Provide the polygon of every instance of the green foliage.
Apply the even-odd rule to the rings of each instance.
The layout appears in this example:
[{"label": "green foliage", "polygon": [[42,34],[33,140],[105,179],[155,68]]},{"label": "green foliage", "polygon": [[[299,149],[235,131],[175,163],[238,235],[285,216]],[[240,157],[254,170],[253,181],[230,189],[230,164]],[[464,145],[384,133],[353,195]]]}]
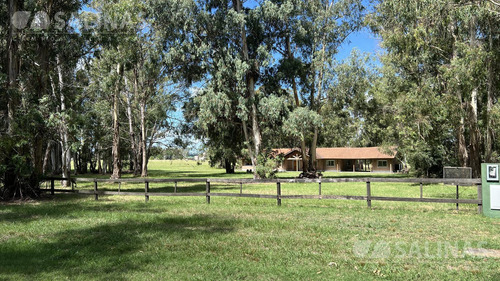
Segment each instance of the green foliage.
[{"label": "green foliage", "polygon": [[369,56],[354,49],[349,57],[334,66],[335,70],[334,77],[327,94],[327,100],[321,108],[321,114],[324,124],[324,134],[319,142],[321,146],[332,147],[355,146],[379,146],[385,141],[385,137],[387,125],[382,107],[378,98],[374,96],[373,85],[376,80],[377,76],[375,69]]},{"label": "green foliage", "polygon": [[498,29],[491,29],[492,24],[498,24],[498,17],[494,16],[491,3],[484,2],[473,5],[451,1],[381,1],[369,21],[374,29],[382,38],[382,45],[387,51],[382,57],[383,67],[381,71],[382,77],[376,86],[378,95],[384,106],[393,116],[392,124],[389,128],[395,142],[412,167],[422,174],[439,174],[443,165],[470,165],[473,169],[473,175],[478,175],[478,162],[491,160],[492,151],[498,144],[492,141],[492,135],[496,133],[497,128],[492,121],[491,114],[496,110],[494,102],[499,84],[497,79],[499,54],[498,49]]},{"label": "green foliage", "polygon": [[322,120],[319,114],[305,107],[298,107],[292,111],[285,125],[285,130],[290,134],[298,138],[303,139],[309,136],[305,134],[310,132],[310,128],[320,127],[322,123]]},{"label": "green foliage", "polygon": [[272,179],[276,178],[278,170],[279,165],[283,159],[282,157],[278,156],[273,156],[272,157],[270,153],[267,153],[259,155],[258,164],[256,167],[256,171],[260,178],[265,179]]},{"label": "green foliage", "polygon": [[[159,155],[164,151],[155,151],[157,146],[173,140],[173,145],[186,149],[193,137],[201,139],[212,162],[232,166],[245,155],[258,164],[256,170],[263,177],[273,176],[276,161],[262,152],[275,147],[320,146],[397,146],[401,160],[422,175],[438,175],[443,165],[471,165],[476,176],[479,163],[499,161],[500,106],[497,102],[500,85],[500,56],[499,5],[493,1],[378,1],[365,23],[366,1],[356,0],[325,1],[271,0],[249,4],[243,1],[181,0],[165,0],[75,1],[9,1],[0,3],[0,57],[5,58],[0,66],[0,178],[3,199],[30,193],[36,197],[37,181],[42,173],[60,173],[63,149],[82,173],[89,167],[96,173],[98,164],[110,163],[114,128],[122,155],[117,162],[135,162],[137,168],[152,153]],[[380,68],[375,71],[369,58],[355,51],[342,63],[333,59],[350,34],[368,23],[381,40]],[[32,12],[47,11],[51,20],[61,11],[67,28],[63,30],[23,29],[9,34],[11,26],[8,5],[18,3],[17,9]],[[99,18],[100,22],[77,28],[69,24],[71,20],[86,20]],[[183,124],[171,117],[180,105],[187,123]],[[81,11],[85,3],[98,12]],[[112,107],[117,115],[113,126]]]}]

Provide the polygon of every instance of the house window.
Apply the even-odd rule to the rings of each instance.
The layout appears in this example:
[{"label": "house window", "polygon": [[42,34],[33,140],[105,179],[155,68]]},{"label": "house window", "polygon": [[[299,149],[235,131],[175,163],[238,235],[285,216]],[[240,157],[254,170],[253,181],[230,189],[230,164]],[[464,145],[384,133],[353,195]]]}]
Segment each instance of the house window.
[{"label": "house window", "polygon": [[379,167],[387,167],[387,160],[378,160],[377,165]]},{"label": "house window", "polygon": [[335,160],[328,160],[327,162],[327,166],[332,167],[336,166],[335,165]]}]

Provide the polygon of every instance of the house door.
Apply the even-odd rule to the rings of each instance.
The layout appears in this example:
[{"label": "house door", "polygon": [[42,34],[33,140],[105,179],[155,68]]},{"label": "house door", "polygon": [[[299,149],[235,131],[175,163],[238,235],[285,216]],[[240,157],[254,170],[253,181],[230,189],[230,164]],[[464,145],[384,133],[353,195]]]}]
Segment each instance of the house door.
[{"label": "house door", "polygon": [[352,167],[353,163],[351,160],[347,160],[343,163],[345,163],[344,168],[343,170],[346,171],[352,171]]}]

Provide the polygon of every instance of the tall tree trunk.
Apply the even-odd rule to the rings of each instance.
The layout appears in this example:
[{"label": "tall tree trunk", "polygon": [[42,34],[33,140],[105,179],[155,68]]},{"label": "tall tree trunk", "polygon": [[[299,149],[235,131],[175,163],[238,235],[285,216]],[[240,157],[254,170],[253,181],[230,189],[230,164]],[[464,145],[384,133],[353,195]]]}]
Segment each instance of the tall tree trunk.
[{"label": "tall tree trunk", "polygon": [[[324,35],[321,42],[322,46],[322,51],[321,56],[320,67],[319,72],[317,76],[317,88],[315,92],[317,93],[317,98],[312,92],[311,97],[311,109],[316,111],[319,115],[321,112],[321,99],[323,91],[322,90],[324,78],[325,64],[327,58],[325,57],[326,35]],[[310,162],[309,171],[313,171],[316,172],[317,168],[316,162],[317,158],[317,154],[316,153],[318,137],[319,132],[319,128],[315,127],[313,131],[313,137],[310,149],[311,151],[310,153],[311,157]],[[333,2],[330,2],[328,9],[332,7]]]},{"label": "tall tree trunk", "polygon": [[[60,131],[60,135],[62,151],[62,178],[70,178],[70,174],[71,170],[70,168],[71,162],[71,153],[70,148],[68,127],[66,117],[66,108],[64,90],[64,79],[62,66],[62,62],[59,55],[56,55],[56,59],[58,76],[59,84],[60,106],[61,120]],[[65,188],[68,186],[69,181],[63,181],[62,184]]]},{"label": "tall tree trunk", "polygon": [[60,143],[58,142],[53,142],[53,146],[51,152],[51,169],[53,174],[56,174],[60,172],[61,165],[60,160],[61,162],[60,151]]},{"label": "tall tree trunk", "polygon": [[302,166],[302,170],[304,173],[308,172],[308,164],[309,158],[307,153],[307,149],[305,140],[305,136],[304,136],[301,141],[301,150],[302,162],[301,160]]},{"label": "tall tree trunk", "polygon": [[[494,78],[494,61],[490,60],[488,63],[488,73],[489,73],[487,81],[487,94],[486,117],[486,125],[485,148],[485,162],[490,163],[493,161],[492,156],[493,152],[494,132],[494,119],[492,116],[492,112],[494,100],[494,92],[493,88]],[[492,32],[491,19],[488,25],[488,44],[489,46],[488,51],[493,53],[493,39]]]},{"label": "tall tree trunk", "polygon": [[140,108],[141,130],[141,134],[142,162],[142,166],[141,177],[147,177],[148,175],[147,167],[148,159],[147,143],[146,126],[145,113],[146,115],[146,98],[145,96],[141,99]]},{"label": "tall tree trunk", "polygon": [[141,175],[142,171],[143,153],[142,138],[141,134],[143,134],[139,131],[138,141],[137,156],[136,160],[138,167],[138,175]]},{"label": "tall tree trunk", "polygon": [[469,109],[469,125],[470,133],[469,131],[470,137],[470,153],[469,157],[470,161],[470,166],[472,169],[473,178],[480,177],[481,153],[480,149],[481,145],[480,134],[477,117],[477,97],[478,93],[477,89],[473,89],[471,96],[471,101]]},{"label": "tall tree trunk", "polygon": [[468,162],[469,157],[468,155],[466,143],[465,138],[465,124],[464,117],[461,117],[460,120],[457,131],[457,136],[458,156],[458,163],[460,167],[466,167]]},{"label": "tall tree trunk", "polygon": [[[8,74],[7,87],[8,91],[7,118],[7,134],[12,135],[13,128],[13,124],[15,112],[15,108],[17,105],[17,78],[19,69],[18,62],[18,43],[17,32],[16,28],[11,21],[9,25],[8,37],[7,42],[7,60]],[[13,19],[13,15],[18,11],[19,5],[19,1],[15,0],[8,0],[9,21]]]},{"label": "tall tree trunk", "polygon": [[[139,133],[139,136],[135,136],[134,141],[135,139],[136,146],[135,155],[135,160],[134,175],[139,175],[141,174],[142,166],[142,150],[141,141],[142,139]],[[138,85],[139,81],[138,74],[136,71],[134,74],[134,92],[136,97],[140,96],[139,95]]]},{"label": "tall tree trunk", "polygon": [[251,140],[249,136],[248,130],[248,126],[246,120],[242,120],[242,124],[245,140],[245,141],[247,145],[248,154],[249,154],[252,165],[252,168],[254,172],[256,168],[256,161],[255,163],[256,158],[254,156],[253,149],[251,144]]},{"label": "tall tree trunk", "polygon": [[[86,174],[88,171],[89,154],[90,154],[88,149],[89,149],[85,144],[85,142],[83,138],[81,138],[80,143],[80,162],[79,173],[82,174]],[[81,135],[85,134],[83,133],[85,132],[81,131]]]},{"label": "tall tree trunk", "polygon": [[[252,120],[252,130],[253,134],[254,150],[255,164],[257,167],[258,163],[257,157],[260,155],[261,149],[261,136],[260,127],[258,121],[256,105],[252,103],[252,112],[251,116]],[[253,80],[252,80],[250,88],[252,93],[251,92],[250,99],[254,101],[254,84]],[[259,178],[260,176],[258,175],[256,170],[254,170],[254,178]]]},{"label": "tall tree trunk", "polygon": [[[79,151],[75,151],[73,154],[73,165],[74,169],[73,170],[75,175],[77,175],[81,170],[81,155]],[[70,170],[71,172],[71,169]]]},{"label": "tall tree trunk", "polygon": [[[471,99],[470,101],[468,118],[470,141],[470,153],[469,157],[470,161],[470,166],[472,170],[473,177],[475,178],[480,176],[481,153],[481,145],[480,134],[478,124],[478,90],[475,84],[474,88],[471,93]],[[472,49],[477,48],[476,31],[476,21],[475,16],[471,19],[470,28],[470,48]]]},{"label": "tall tree trunk", "polygon": [[226,171],[226,174],[234,174],[235,171],[234,166],[232,161],[227,158],[224,158],[224,167]]},{"label": "tall tree trunk", "polygon": [[112,147],[113,173],[111,176],[112,179],[117,179],[121,178],[121,166],[120,149],[119,151],[120,145],[120,133],[119,110],[119,105],[120,85],[122,72],[120,63],[118,63],[117,68],[117,73],[119,77],[113,97],[113,143]]},{"label": "tall tree trunk", "polygon": [[[137,151],[136,144],[135,133],[133,125],[133,120],[131,104],[132,96],[131,98],[131,93],[128,92],[126,96],[127,106],[127,113],[129,124],[129,133],[131,146],[130,157],[130,170],[134,172],[134,175],[138,175],[136,174],[137,168]],[[136,97],[137,95],[137,80],[135,77],[134,82],[134,93]],[[125,81],[127,84],[127,79],[125,76]]]},{"label": "tall tree trunk", "polygon": [[43,173],[44,147],[44,138],[43,133],[39,133],[41,134],[35,136],[34,141],[32,147],[32,152],[34,171],[36,175],[42,175]]},{"label": "tall tree trunk", "polygon": [[49,141],[46,148],[45,153],[43,165],[43,174],[46,175],[47,175],[49,169],[49,165],[51,154],[52,149],[53,145],[53,141]]},{"label": "tall tree trunk", "polygon": [[[252,64],[249,57],[249,51],[247,41],[247,37],[246,33],[245,24],[242,24],[240,29],[241,37],[241,48],[243,59],[247,63],[252,67],[247,71],[246,78],[246,86],[248,95],[247,99],[251,102],[250,114],[250,118],[252,129],[253,153],[250,154],[250,157],[253,158],[252,162],[254,167],[253,171],[254,175],[254,178],[259,178],[255,168],[258,164],[258,157],[260,153],[262,139],[259,122],[258,123],[257,109],[255,103],[255,90],[256,76],[254,72],[259,68]],[[242,4],[240,0],[233,0],[233,6],[237,13],[242,13]]]},{"label": "tall tree trunk", "polygon": [[[37,62],[41,70],[38,74],[38,88],[36,92],[36,98],[35,106],[39,106],[39,101],[47,92],[49,88],[49,76],[48,74],[50,70],[49,60],[49,56],[50,48],[48,40],[43,38],[38,40],[38,53]],[[36,122],[36,133],[33,138],[31,146],[32,148],[32,156],[34,172],[37,176],[43,174],[43,165],[44,151],[43,149],[45,145],[46,135],[45,137],[46,132],[45,123],[41,122]]]},{"label": "tall tree trunk", "polygon": [[[302,170],[305,174],[308,170],[308,159],[306,145],[305,136],[305,132],[302,132],[303,136],[300,141],[301,143]],[[298,93],[296,81],[295,77],[292,77],[292,88],[294,96],[295,104],[296,108],[300,107],[300,101]],[[289,35],[287,35],[285,41],[286,39],[286,51],[289,59],[294,59],[293,52],[292,54],[291,47],[291,39]]]},{"label": "tall tree trunk", "polygon": [[103,175],[107,173],[108,171],[108,160],[106,155],[105,154],[103,158],[102,162],[103,160],[102,167],[102,173]]},{"label": "tall tree trunk", "polygon": [[310,171],[312,171],[316,172],[317,167],[316,163],[317,155],[316,151],[317,147],[318,136],[319,130],[316,126],[314,129],[313,137],[311,145],[311,153]]},{"label": "tall tree trunk", "polygon": [[97,172],[98,174],[102,174],[103,172],[103,170],[101,162],[101,152],[100,145],[101,144],[97,143],[96,148],[97,164]]},{"label": "tall tree trunk", "polygon": [[[460,119],[458,123],[456,128],[457,148],[457,155],[458,165],[461,167],[466,167],[468,162],[469,157],[465,137],[465,118],[466,112],[465,103],[463,99],[461,89],[448,89],[451,91],[455,91],[457,99],[460,105],[459,110]],[[449,26],[450,32],[453,37],[453,45],[452,56],[449,63],[453,63],[458,57],[457,46],[456,27],[456,23],[452,22]],[[455,80],[459,80],[459,78],[455,76]]]}]

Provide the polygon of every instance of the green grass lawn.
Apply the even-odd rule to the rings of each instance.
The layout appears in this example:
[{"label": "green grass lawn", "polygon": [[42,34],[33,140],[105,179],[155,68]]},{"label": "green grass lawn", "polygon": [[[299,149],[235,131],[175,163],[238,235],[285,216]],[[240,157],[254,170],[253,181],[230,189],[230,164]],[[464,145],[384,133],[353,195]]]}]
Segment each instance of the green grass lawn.
[{"label": "green grass lawn", "polygon": [[[63,194],[33,202],[0,204],[0,280],[159,280],[233,280],[237,279],[262,280],[297,280],[310,279],[333,280],[371,280],[375,279],[424,280],[428,279],[465,280],[500,280],[499,258],[464,255],[463,250],[469,247],[500,250],[500,221],[477,215],[477,206],[462,204],[457,212],[453,204],[438,204],[373,201],[373,209],[367,209],[365,201],[327,200],[283,200],[281,207],[276,206],[276,200],[268,199],[213,197],[210,205],[206,204],[204,197],[153,197],[145,204],[143,196],[102,196],[98,202],[91,197]],[[194,162],[174,161],[151,161],[150,172],[151,177],[191,177],[208,178],[226,177],[223,170],[210,168],[206,164],[199,166]],[[373,196],[419,197],[419,185],[389,183],[372,183]],[[365,183],[329,183],[322,186],[322,194],[353,195],[364,195],[366,191]],[[424,189],[424,197],[454,198],[455,186],[427,185]],[[318,184],[282,184],[283,194],[318,194]],[[262,193],[275,194],[277,188],[271,184],[243,185],[244,193]],[[178,192],[204,192],[204,184],[179,183]],[[239,185],[212,183],[212,192],[239,192]],[[462,187],[460,198],[475,198],[476,190],[472,187]],[[173,191],[172,184],[151,184],[151,191]],[[143,185],[122,184],[122,190],[144,191]],[[117,188],[117,184],[103,184],[102,189],[113,190]],[[244,172],[229,177],[252,177]],[[279,176],[294,177],[296,173],[284,173]],[[326,176],[352,176],[353,174],[332,174]],[[91,188],[79,182],[78,189]]]},{"label": "green grass lawn", "polygon": [[[207,161],[203,162],[199,166],[195,161],[187,160],[150,160],[148,167],[149,177],[154,178],[252,178],[253,175],[237,169],[234,174],[226,174],[224,169],[218,169],[210,167]],[[324,172],[323,176],[328,178],[341,177],[406,177],[409,175],[401,174],[376,173],[362,172],[343,172],[339,173],[335,172]],[[281,172],[276,175],[280,178],[296,178],[301,172]],[[77,177],[86,177],[109,178],[109,175],[101,175],[89,174],[87,175],[77,175]],[[124,178],[133,177],[129,174],[125,174]]]}]

